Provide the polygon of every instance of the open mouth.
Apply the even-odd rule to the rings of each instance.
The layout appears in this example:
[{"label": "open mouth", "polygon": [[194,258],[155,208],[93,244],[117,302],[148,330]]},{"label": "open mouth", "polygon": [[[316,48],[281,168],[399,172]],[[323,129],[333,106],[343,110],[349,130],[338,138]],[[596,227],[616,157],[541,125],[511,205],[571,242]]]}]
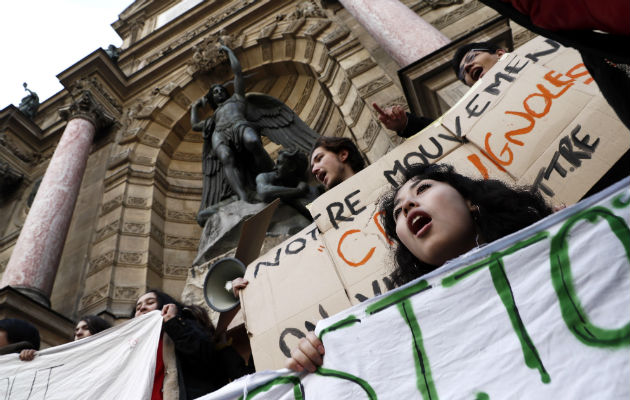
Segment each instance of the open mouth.
[{"label": "open mouth", "polygon": [[478,66],[476,67],[475,67],[471,70],[470,75],[473,81],[475,82],[481,77],[483,70],[483,68]]},{"label": "open mouth", "polygon": [[317,179],[321,182],[325,184],[325,181],[326,173],[322,171],[323,172],[318,173],[317,175]]},{"label": "open mouth", "polygon": [[428,214],[423,211],[419,210],[413,210],[408,216],[407,221],[408,227],[414,236],[421,236],[428,231],[431,223],[432,219]]}]

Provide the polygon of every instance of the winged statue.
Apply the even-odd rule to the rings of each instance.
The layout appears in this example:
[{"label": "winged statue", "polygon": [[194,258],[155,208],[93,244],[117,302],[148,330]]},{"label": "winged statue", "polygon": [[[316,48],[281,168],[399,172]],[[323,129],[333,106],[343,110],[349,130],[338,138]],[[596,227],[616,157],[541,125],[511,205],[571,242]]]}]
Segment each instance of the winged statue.
[{"label": "winged statue", "polygon": [[[204,176],[202,198],[198,220],[202,225],[204,211],[229,199],[235,194],[239,200],[248,201],[253,200],[251,188],[255,188],[255,177],[260,173],[271,171],[274,167],[274,163],[262,144],[261,135],[289,150],[298,150],[308,153],[319,135],[300,119],[298,115],[281,101],[271,96],[259,93],[245,93],[245,86],[240,62],[231,49],[221,44],[221,49],[227,54],[234,76],[234,93],[230,96],[226,88],[219,84],[213,85],[205,96],[193,103],[191,107],[191,129],[203,132],[202,172]],[[208,119],[199,119],[199,109],[209,104],[215,111]]]}]

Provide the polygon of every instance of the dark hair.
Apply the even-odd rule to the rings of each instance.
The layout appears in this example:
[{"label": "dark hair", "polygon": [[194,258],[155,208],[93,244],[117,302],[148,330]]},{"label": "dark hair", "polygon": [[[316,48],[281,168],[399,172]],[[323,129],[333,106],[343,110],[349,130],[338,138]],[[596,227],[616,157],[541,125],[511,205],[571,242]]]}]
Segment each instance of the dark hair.
[{"label": "dark hair", "polygon": [[311,158],[313,153],[318,147],[321,147],[338,155],[342,150],[348,150],[348,156],[347,163],[355,173],[361,171],[365,166],[365,162],[353,141],[347,138],[341,137],[334,137],[320,136],[316,141],[310,153],[309,159]]},{"label": "dark hair", "polygon": [[[545,201],[540,193],[531,187],[510,187],[502,181],[491,179],[487,180],[470,178],[455,172],[452,166],[444,164],[433,164],[427,165],[417,164],[410,167],[404,174],[401,185],[410,179],[414,180],[430,179],[447,183],[459,192],[463,198],[470,201],[479,208],[479,214],[475,221],[477,231],[484,239],[488,243],[524,228],[552,213],[552,209]],[[396,222],[393,216],[394,202],[396,194],[400,186],[381,197],[380,208],[384,210],[383,223],[386,234],[397,244],[393,254],[396,266],[392,276],[394,283],[399,286],[431,271],[438,267],[424,262],[416,258],[402,243],[396,234]]]},{"label": "dark hair", "polygon": [[6,333],[9,344],[12,344],[25,341],[30,343],[33,349],[39,350],[40,346],[40,335],[36,327],[30,323],[21,319],[11,318],[0,320],[0,330],[5,331]]},{"label": "dark hair", "polygon": [[[167,304],[175,304],[178,310],[178,315],[184,318],[192,319],[197,321],[211,338],[214,336],[215,329],[208,315],[206,310],[202,307],[195,305],[184,304],[176,300],[169,295],[156,289],[151,289],[143,294],[152,293],[156,295],[158,310],[160,310]],[[135,318],[135,306],[131,313],[131,318]]]},{"label": "dark hair", "polygon": [[452,66],[456,75],[459,80],[460,78],[459,74],[461,61],[470,50],[475,49],[483,50],[489,53],[493,54],[502,49],[502,48],[492,43],[488,42],[478,42],[474,43],[471,43],[460,46],[456,51],[452,59]]},{"label": "dark hair", "polygon": [[93,335],[98,333],[104,330],[111,328],[111,324],[102,318],[95,315],[85,315],[79,319],[79,322],[83,320],[86,324],[91,335]]},{"label": "dark hair", "polygon": [[215,87],[221,87],[225,90],[227,91],[227,89],[224,85],[218,84],[213,84],[210,88],[207,94],[204,96],[207,102],[212,108],[214,111],[218,106],[215,102],[213,96],[213,91]]},{"label": "dark hair", "polygon": [[[179,302],[169,295],[159,290],[155,289],[149,289],[142,295],[149,293],[153,293],[156,295],[157,303],[157,309],[160,310],[167,304],[175,304],[180,312],[184,308],[183,304]],[[135,318],[135,304],[134,307],[131,311],[130,318]]]},{"label": "dark hair", "polygon": [[208,314],[206,309],[200,306],[196,305],[185,305],[182,311],[183,316],[197,321],[205,332],[210,338],[214,338],[215,332],[215,328]]}]

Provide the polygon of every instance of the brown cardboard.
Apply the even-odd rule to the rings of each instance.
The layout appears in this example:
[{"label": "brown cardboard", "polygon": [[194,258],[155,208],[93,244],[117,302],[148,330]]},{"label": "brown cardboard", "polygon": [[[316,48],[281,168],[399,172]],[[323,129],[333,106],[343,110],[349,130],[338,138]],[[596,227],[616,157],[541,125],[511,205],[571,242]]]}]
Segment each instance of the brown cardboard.
[{"label": "brown cardboard", "polygon": [[[443,117],[359,173],[316,199],[310,207],[315,223],[249,265],[246,275],[251,284],[243,293],[243,305],[257,369],[282,368],[285,357],[278,345],[282,338],[290,349],[310,324],[322,317],[321,305],[328,315],[386,291],[392,286],[388,276],[392,269],[390,241],[383,232],[377,213],[377,202],[383,193],[396,185],[403,170],[412,164],[441,162],[451,164],[461,173],[477,178],[500,179],[512,184],[543,184],[553,195],[546,195],[551,202],[571,204],[579,199],[619,158],[630,146],[629,133],[601,96],[574,50],[564,48],[544,38],[536,38],[513,53],[506,56]],[[505,136],[506,132],[520,128],[523,122],[507,111],[524,111],[524,100],[536,90],[540,91],[539,84],[555,95],[548,110],[535,121],[534,127],[526,134]],[[567,146],[568,139],[574,151],[581,149],[579,162],[569,156],[575,166],[566,160],[559,159],[566,172],[564,178],[552,167],[548,178],[538,179],[543,168],[548,169],[551,161],[563,154],[574,154],[559,150],[561,145]],[[534,96],[530,108],[546,109],[545,102],[534,103],[543,96]],[[304,238],[304,248],[297,254],[286,254],[288,246],[300,247]],[[501,152],[508,142],[513,161],[504,164],[508,151]],[[595,149],[585,156],[584,146],[591,146]],[[486,146],[486,134],[492,134]],[[257,266],[259,275],[253,277]]]},{"label": "brown cardboard", "polygon": [[241,292],[242,304],[247,329],[250,334],[256,369],[277,369],[283,366],[285,355],[280,351],[278,343],[282,332],[287,328],[294,328],[306,333],[305,320],[314,324],[323,317],[318,312],[320,304],[329,316],[351,306],[315,224],[311,224],[293,237],[274,248],[248,265],[245,278],[250,282],[246,290]]}]

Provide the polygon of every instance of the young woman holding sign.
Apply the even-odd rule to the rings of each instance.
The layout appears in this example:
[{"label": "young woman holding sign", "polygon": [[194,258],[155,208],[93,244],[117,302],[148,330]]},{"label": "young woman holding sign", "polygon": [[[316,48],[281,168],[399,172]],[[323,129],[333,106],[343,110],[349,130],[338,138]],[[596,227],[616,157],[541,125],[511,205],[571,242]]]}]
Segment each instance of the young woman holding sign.
[{"label": "young woman holding sign", "polygon": [[[387,234],[396,244],[394,256],[395,268],[392,278],[398,287],[439,267],[449,260],[457,257],[483,244],[491,242],[528,226],[552,213],[552,209],[534,189],[528,187],[512,188],[497,180],[477,180],[456,173],[452,166],[442,164],[414,165],[406,172],[400,185],[384,196],[380,204],[385,213],[383,224]],[[286,367],[298,372],[305,370],[312,372],[322,363],[324,348],[322,343],[313,332],[309,332],[292,352],[292,357],[287,360]]]},{"label": "young woman holding sign", "polygon": [[215,344],[213,340],[213,331],[208,318],[200,317],[200,311],[194,306],[186,306],[178,302],[167,294],[157,290],[150,290],[137,300],[133,316],[137,317],[155,310],[161,310],[163,319],[163,330],[158,347],[153,393],[151,399],[192,399],[203,395],[219,388],[228,382],[219,361],[219,353],[215,348]]}]

